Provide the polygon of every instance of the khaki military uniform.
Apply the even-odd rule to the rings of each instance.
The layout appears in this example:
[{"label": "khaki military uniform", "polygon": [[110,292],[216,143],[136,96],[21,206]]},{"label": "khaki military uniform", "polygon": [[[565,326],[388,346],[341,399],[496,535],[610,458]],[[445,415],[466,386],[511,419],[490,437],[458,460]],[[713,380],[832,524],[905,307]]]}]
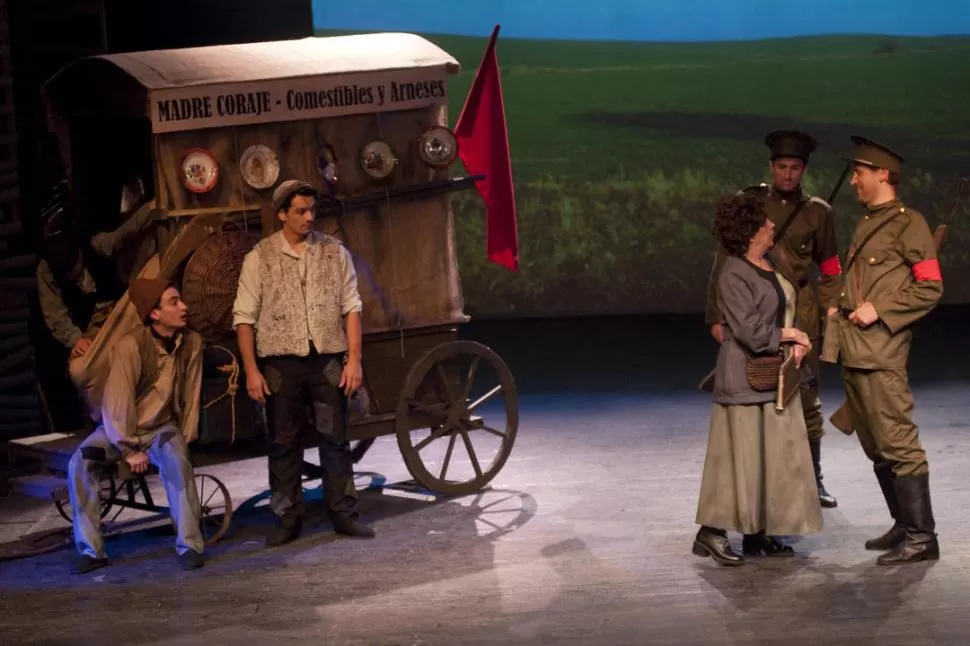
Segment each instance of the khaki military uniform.
[{"label": "khaki military uniform", "polygon": [[[781,193],[766,183],[742,189],[739,193],[755,194],[764,197],[767,215],[778,230],[800,202],[806,202],[772,251],[774,257],[783,254],[787,260],[780,269],[797,289],[795,326],[809,336],[813,344],[813,351],[806,356],[806,361],[816,378],[809,387],[802,390],[802,403],[810,441],[818,441],[825,433],[818,386],[819,365],[818,358],[824,312],[837,304],[841,285],[841,275],[833,212],[829,204],[820,198],[807,195],[800,190],[790,195]],[[718,248],[708,288],[706,314],[705,319],[708,325],[723,322],[722,314],[717,308],[717,279],[726,254]],[[813,266],[820,268],[818,280],[810,279]]]},{"label": "khaki military uniform", "polygon": [[[856,227],[847,258],[847,270],[839,301],[839,312],[830,319],[830,329],[821,357],[825,361],[841,364],[851,424],[867,457],[871,462],[895,525],[883,536],[866,542],[867,549],[890,550],[876,561],[880,564],[889,565],[939,558],[939,551],[930,497],[928,461],[911,414],[914,404],[907,377],[907,365],[912,339],[912,325],[931,311],[941,300],[943,288],[936,243],[924,216],[893,199],[868,208]],[[903,158],[884,147],[860,136],[851,138],[857,147],[850,161],[863,166],[898,174]],[[850,315],[865,303],[872,304],[879,319],[864,328],[849,319]]]},{"label": "khaki military uniform", "polygon": [[[866,454],[875,463],[887,462],[896,476],[917,475],[928,472],[927,457],[920,445],[917,428],[910,419],[914,401],[908,385],[906,371],[913,333],[910,325],[932,310],[940,300],[943,288],[932,231],[921,214],[904,206],[898,199],[869,209],[857,226],[849,253],[851,258],[862,240],[879,224],[894,215],[894,219],[884,226],[867,242],[845,277],[845,286],[839,298],[840,314],[832,318],[830,335],[823,358],[842,365],[845,389],[854,428]],[[846,317],[864,302],[872,303],[880,320],[865,329],[857,326]]]}]

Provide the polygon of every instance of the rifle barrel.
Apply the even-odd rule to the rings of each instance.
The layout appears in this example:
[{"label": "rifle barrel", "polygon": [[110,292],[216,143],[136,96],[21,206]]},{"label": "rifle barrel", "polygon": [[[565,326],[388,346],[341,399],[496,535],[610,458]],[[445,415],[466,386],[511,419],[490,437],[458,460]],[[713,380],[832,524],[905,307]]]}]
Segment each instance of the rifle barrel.
[{"label": "rifle barrel", "polygon": [[459,190],[470,188],[477,182],[483,180],[485,175],[475,175],[434,181],[390,189],[386,191],[377,191],[367,194],[344,199],[334,198],[326,199],[321,205],[320,210],[325,214],[335,214],[369,207],[377,204],[401,200],[431,197]]}]

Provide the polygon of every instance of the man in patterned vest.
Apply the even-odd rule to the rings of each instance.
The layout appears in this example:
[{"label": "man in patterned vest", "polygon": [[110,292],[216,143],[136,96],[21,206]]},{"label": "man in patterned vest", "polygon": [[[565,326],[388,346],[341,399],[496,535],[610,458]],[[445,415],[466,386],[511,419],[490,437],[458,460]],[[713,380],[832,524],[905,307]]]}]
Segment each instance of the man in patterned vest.
[{"label": "man in patterned vest", "polygon": [[309,183],[288,179],[273,192],[273,209],[282,223],[282,229],[260,241],[244,259],[232,315],[250,397],[265,406],[271,442],[268,459],[273,513],[280,519],[276,531],[266,540],[269,547],[286,544],[299,536],[304,514],[302,484],[303,448],[301,441],[308,403],[312,409],[314,426],[320,437],[320,463],[324,473],[323,485],[326,503],[336,532],[346,535],[369,538],[375,535],[374,529],[359,523],[350,449],[346,433],[347,399],[362,383],[361,350],[361,301],[357,288],[356,272],[349,253],[336,238],[316,232],[313,227],[317,193]]},{"label": "man in patterned vest", "polygon": [[[804,193],[801,184],[802,175],[817,144],[811,136],[797,131],[775,131],[766,136],[765,143],[771,152],[769,167],[772,175],[772,185],[762,184],[744,188],[738,192],[761,196],[764,200],[768,218],[775,224],[775,259],[785,260],[781,272],[793,274],[788,278],[796,285],[796,326],[810,337],[814,349],[804,358],[815,378],[802,391],[802,401],[821,505],[828,508],[837,507],[837,501],[823,486],[820,459],[820,443],[825,430],[819,395],[819,349],[821,345],[823,313],[837,306],[841,284],[841,272],[832,207],[824,200]],[[723,334],[722,316],[717,307],[717,279],[725,254],[718,248],[708,288],[706,320],[715,339],[720,343]],[[810,273],[814,264],[818,269],[818,281],[812,280]]]}]

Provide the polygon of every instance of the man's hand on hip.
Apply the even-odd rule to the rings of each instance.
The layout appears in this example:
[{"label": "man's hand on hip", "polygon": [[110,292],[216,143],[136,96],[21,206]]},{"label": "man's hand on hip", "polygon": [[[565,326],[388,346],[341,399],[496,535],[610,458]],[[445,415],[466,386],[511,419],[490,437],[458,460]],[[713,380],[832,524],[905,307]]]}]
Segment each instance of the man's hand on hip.
[{"label": "man's hand on hip", "polygon": [[860,327],[867,327],[879,320],[879,316],[873,305],[869,302],[864,303],[849,315],[849,320]]}]

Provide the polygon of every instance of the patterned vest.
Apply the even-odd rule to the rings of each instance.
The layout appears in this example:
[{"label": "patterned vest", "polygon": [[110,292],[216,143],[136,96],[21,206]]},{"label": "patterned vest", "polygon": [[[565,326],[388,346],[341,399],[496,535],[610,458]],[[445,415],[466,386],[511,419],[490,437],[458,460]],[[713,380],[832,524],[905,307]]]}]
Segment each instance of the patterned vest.
[{"label": "patterned vest", "polygon": [[321,354],[341,353],[347,350],[342,311],[342,299],[341,242],[335,238],[314,232],[304,251],[307,278],[304,286],[297,259],[284,253],[286,242],[280,231],[258,242],[256,246],[260,260],[260,304],[256,330],[256,350],[259,357],[290,355],[307,356],[310,350],[310,338],[317,340]]}]

